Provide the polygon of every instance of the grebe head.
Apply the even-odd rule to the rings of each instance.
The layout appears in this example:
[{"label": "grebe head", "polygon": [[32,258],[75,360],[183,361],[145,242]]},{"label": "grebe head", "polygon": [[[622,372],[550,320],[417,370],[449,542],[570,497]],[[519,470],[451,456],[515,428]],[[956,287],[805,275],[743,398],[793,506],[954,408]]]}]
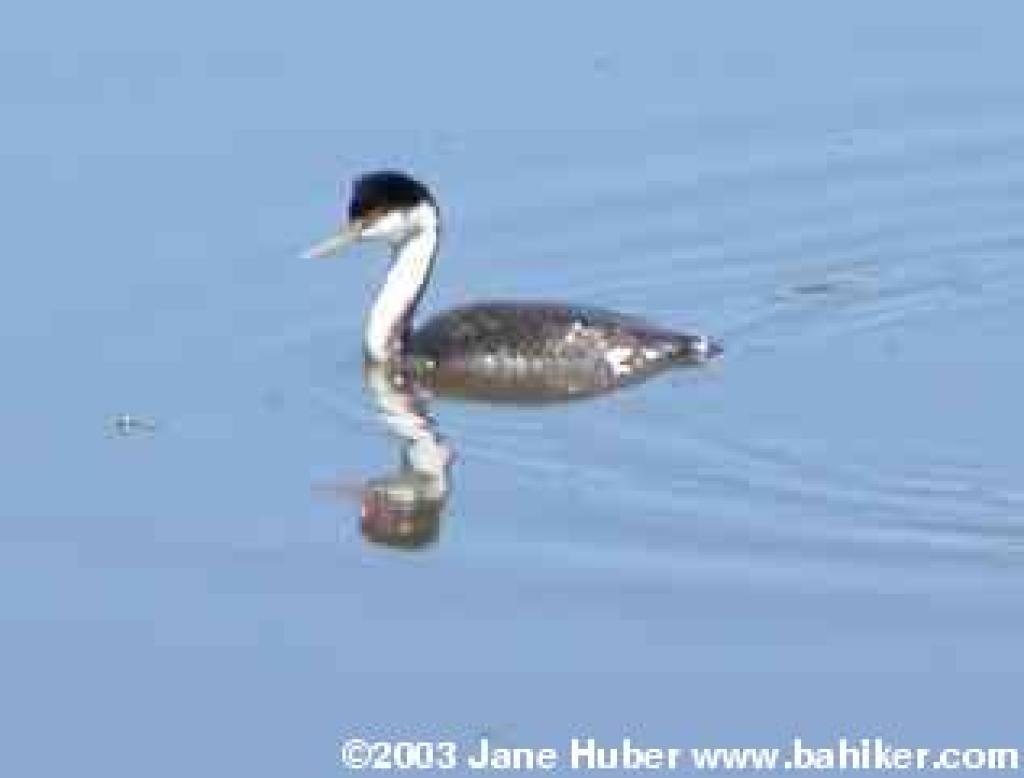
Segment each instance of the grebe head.
[{"label": "grebe head", "polygon": [[396,249],[423,231],[436,231],[439,224],[438,208],[432,195],[425,185],[408,175],[397,171],[377,171],[360,176],[353,184],[348,207],[348,220],[336,234],[308,250],[305,256],[311,258],[326,257],[337,253],[352,243],[362,240],[383,240]]},{"label": "grebe head", "polygon": [[307,251],[305,257],[324,257],[337,253],[351,243],[362,240],[383,240],[391,246],[393,259],[384,283],[378,292],[368,315],[364,339],[365,354],[370,362],[384,363],[401,354],[414,311],[427,284],[438,248],[440,223],[438,208],[428,189],[410,176],[396,171],[378,171],[359,177],[353,185],[348,211],[348,220],[337,233]]}]

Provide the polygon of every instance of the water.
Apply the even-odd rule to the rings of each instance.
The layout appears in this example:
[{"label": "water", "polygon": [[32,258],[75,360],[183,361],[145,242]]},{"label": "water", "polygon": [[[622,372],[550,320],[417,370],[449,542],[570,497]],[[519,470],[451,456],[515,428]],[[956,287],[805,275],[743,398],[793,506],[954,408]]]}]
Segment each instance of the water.
[{"label": "water", "polygon": [[[871,4],[597,9],[585,4],[395,8],[178,4],[163,10],[111,4],[14,10],[4,26],[2,189],[7,261],[0,299],[4,358],[2,538],[5,762],[18,774],[338,774],[337,743],[345,736],[474,739],[483,732],[511,745],[560,746],[571,736],[638,737],[654,745],[785,745],[789,738],[885,737],[913,746],[1018,745],[1024,473],[1018,438],[1024,291],[1024,117],[1017,5]],[[723,338],[725,359],[582,404],[515,411],[441,400],[428,409],[456,457],[436,542],[419,553],[382,548],[361,538],[353,487],[397,469],[401,447],[379,418],[361,375],[360,321],[385,262],[371,246],[330,264],[297,259],[341,214],[336,182],[382,164],[411,168],[437,186],[448,228],[427,308],[496,296],[556,298],[611,307]]]}]

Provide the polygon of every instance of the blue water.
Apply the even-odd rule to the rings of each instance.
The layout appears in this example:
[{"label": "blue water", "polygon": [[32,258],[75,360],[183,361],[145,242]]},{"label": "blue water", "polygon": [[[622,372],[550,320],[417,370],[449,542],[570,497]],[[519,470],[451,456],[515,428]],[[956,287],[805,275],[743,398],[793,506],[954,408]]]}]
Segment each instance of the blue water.
[{"label": "blue water", "polygon": [[[1024,470],[1019,441],[1024,319],[1024,11],[1015,4],[662,4],[597,8],[594,4],[206,5],[187,1],[157,9],[122,3],[23,7],[6,13],[0,55],[4,119],[0,187],[6,260],[0,299],[3,378],[0,529],[4,775],[339,775],[337,744],[346,737],[474,740],[482,732],[511,745],[562,745],[570,736],[638,737],[654,745],[785,745],[789,738],[886,737],[913,746],[1024,745],[1019,726]],[[510,410],[438,400],[429,410],[457,457],[436,543],[416,553],[366,543],[348,487],[397,468],[400,445],[382,425],[362,380],[361,319],[387,261],[371,246],[329,264],[297,258],[341,216],[338,183],[381,165],[408,168],[434,184],[446,214],[445,242],[427,308],[498,296],[554,298],[611,307],[723,338],[723,361],[573,406]]]}]

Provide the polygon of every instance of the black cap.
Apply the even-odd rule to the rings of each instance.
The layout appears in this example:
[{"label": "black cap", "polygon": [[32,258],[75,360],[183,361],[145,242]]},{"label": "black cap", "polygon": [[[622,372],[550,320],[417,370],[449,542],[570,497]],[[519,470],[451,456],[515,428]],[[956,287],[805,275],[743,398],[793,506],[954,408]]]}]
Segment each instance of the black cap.
[{"label": "black cap", "polygon": [[403,173],[395,171],[378,171],[363,175],[354,182],[349,207],[349,220],[354,221],[364,219],[372,214],[414,207],[425,202],[435,205],[433,197],[427,187],[415,179]]}]

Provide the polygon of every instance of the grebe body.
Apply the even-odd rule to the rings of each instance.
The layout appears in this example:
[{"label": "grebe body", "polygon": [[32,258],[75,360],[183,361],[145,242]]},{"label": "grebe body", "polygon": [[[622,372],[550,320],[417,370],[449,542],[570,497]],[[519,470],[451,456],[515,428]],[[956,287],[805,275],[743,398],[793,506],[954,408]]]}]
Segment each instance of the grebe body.
[{"label": "grebe body", "polygon": [[401,172],[382,171],[360,177],[353,186],[347,222],[337,234],[307,251],[309,257],[332,255],[354,240],[382,239],[392,246],[393,262],[368,315],[363,349],[369,364],[387,364],[437,392],[498,401],[551,401],[601,393],[649,377],[672,366],[702,363],[720,354],[721,347],[706,336],[681,333],[605,309],[540,301],[500,301],[471,304],[439,313],[415,330],[411,320],[428,282],[438,248],[440,232],[439,209],[426,186]]},{"label": "grebe body", "polygon": [[539,401],[584,396],[604,392],[651,376],[672,365],[700,362],[717,352],[718,347],[703,337],[676,333],[635,318],[598,308],[534,301],[497,301],[473,304],[440,313],[410,335],[403,361],[420,381],[443,393],[516,401],[527,397]]}]

